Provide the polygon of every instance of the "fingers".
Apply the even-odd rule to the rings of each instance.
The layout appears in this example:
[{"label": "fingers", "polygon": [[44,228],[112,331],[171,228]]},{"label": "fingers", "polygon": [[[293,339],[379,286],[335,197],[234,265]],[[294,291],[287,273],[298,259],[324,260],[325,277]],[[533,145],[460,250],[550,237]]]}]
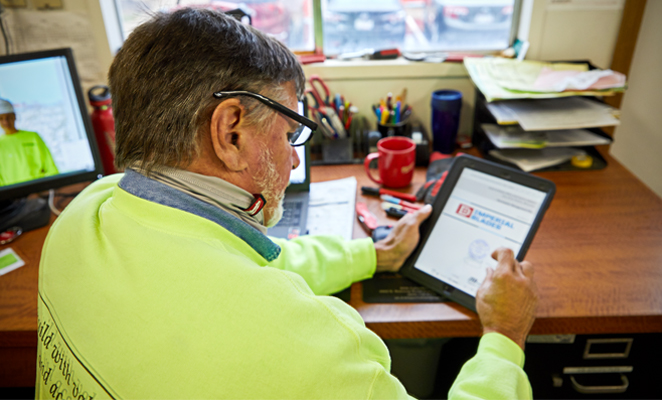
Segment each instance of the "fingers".
[{"label": "fingers", "polygon": [[491,281],[493,277],[494,271],[492,268],[488,267],[486,270],[486,276],[484,282],[488,282]]},{"label": "fingers", "polygon": [[423,207],[415,212],[414,215],[419,224],[429,217],[432,211],[432,206],[428,204]]},{"label": "fingers", "polygon": [[408,226],[407,230],[412,227],[416,228],[426,219],[430,216],[432,209],[432,205],[426,205],[413,213],[409,213],[399,220],[396,226],[400,225],[403,226]]},{"label": "fingers", "polygon": [[522,270],[523,273],[527,278],[532,279],[534,274],[534,270],[533,266],[530,262],[526,261],[522,261],[524,262],[520,263]]},{"label": "fingers", "polygon": [[515,259],[514,254],[512,250],[504,247],[500,247],[493,252],[491,256],[498,261],[497,269],[506,268],[513,272],[516,272],[517,263]]}]

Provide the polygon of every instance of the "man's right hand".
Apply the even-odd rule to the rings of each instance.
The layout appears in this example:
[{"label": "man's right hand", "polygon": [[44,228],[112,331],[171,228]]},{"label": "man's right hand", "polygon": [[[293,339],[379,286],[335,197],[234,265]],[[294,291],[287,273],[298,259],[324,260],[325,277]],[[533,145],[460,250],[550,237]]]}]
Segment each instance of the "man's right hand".
[{"label": "man's right hand", "polygon": [[483,333],[498,332],[508,337],[524,349],[525,340],[535,319],[534,315],[538,300],[537,288],[533,279],[533,265],[526,261],[519,263],[515,258],[511,249],[499,248],[493,252],[492,257],[499,261],[495,270],[488,268],[487,275],[476,295],[476,306],[483,328]]}]

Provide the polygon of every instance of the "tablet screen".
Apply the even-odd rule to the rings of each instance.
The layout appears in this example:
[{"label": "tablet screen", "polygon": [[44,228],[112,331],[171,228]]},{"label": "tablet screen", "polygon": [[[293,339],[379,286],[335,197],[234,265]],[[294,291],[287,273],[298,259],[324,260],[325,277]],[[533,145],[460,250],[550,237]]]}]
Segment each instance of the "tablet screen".
[{"label": "tablet screen", "polygon": [[473,296],[474,296],[486,275],[486,268],[495,266],[496,262],[491,259],[491,253],[497,248],[503,246],[511,249],[517,255],[546,197],[546,193],[469,168],[464,168],[426,243],[413,267]]}]

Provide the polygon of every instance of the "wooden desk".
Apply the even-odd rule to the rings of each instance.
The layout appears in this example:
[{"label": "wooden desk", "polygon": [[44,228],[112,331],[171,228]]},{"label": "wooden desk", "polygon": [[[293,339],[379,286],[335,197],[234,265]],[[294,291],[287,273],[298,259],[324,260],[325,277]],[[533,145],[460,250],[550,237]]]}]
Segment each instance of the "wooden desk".
[{"label": "wooden desk", "polygon": [[[557,184],[557,192],[528,253],[527,260],[534,263],[541,300],[532,334],[570,333],[615,333],[662,332],[662,204],[662,200],[611,157],[604,155],[610,166],[598,171],[539,173]],[[25,235],[10,245],[25,261],[27,265],[0,277],[0,361],[0,386],[34,386],[36,347],[38,265],[42,247],[48,228],[41,228]],[[351,305],[357,309],[369,327],[383,338],[452,337],[481,335],[480,324],[475,314],[453,303],[417,304],[367,304],[362,301],[362,284],[357,282],[352,288]],[[360,185],[373,185],[364,174],[362,165],[314,167],[312,177],[315,182],[355,175]],[[383,223],[390,221],[381,210],[379,199],[362,196],[358,191],[359,201],[364,201]],[[411,191],[419,187],[424,181],[426,169],[417,169]],[[355,237],[367,236],[357,221],[354,228]]]}]

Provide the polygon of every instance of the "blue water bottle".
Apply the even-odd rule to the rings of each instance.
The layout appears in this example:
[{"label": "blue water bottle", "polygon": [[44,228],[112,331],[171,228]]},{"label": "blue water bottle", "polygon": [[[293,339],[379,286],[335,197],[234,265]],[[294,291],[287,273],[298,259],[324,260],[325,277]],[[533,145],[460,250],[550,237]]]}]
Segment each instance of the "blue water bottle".
[{"label": "blue water bottle", "polygon": [[462,103],[462,93],[454,90],[439,90],[433,92],[431,97],[432,119],[433,147],[433,151],[438,151],[444,154],[452,154],[455,148],[456,139],[458,131],[459,121]]}]

